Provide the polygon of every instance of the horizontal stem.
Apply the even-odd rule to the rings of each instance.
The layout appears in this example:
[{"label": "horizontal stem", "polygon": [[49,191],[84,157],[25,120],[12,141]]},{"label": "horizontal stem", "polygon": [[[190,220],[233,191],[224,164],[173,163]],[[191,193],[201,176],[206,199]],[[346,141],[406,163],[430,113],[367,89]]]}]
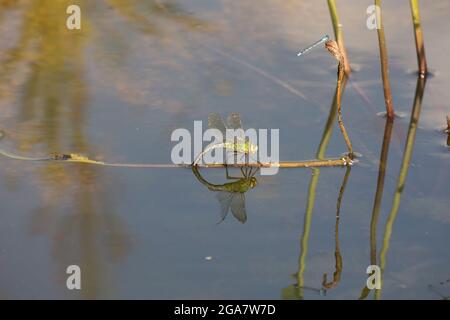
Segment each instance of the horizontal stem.
[{"label": "horizontal stem", "polygon": [[[197,164],[196,166],[203,168],[223,168],[226,166],[229,168],[254,167],[259,168],[269,168],[273,167],[286,168],[305,168],[328,167],[332,167],[347,166],[353,164],[353,161],[347,157],[336,159],[313,160],[301,161],[292,161],[276,163],[245,163],[225,164],[221,163],[203,164]],[[189,168],[192,166],[189,164],[131,164],[124,163],[120,164],[108,163],[103,163],[104,166],[118,167],[141,168]]]},{"label": "horizontal stem", "polygon": [[[18,155],[12,154],[0,149],[0,155],[4,156],[11,159],[17,160],[37,162],[55,162],[76,163],[94,165],[112,167],[137,168],[188,168],[192,167],[192,164],[162,164],[140,163],[114,163],[98,161],[72,154],[73,155],[66,155],[52,156],[41,158],[37,158],[23,157]],[[196,166],[204,168],[223,168],[226,166],[230,168],[250,167],[267,168],[275,167],[284,168],[299,168],[322,167],[331,167],[352,165],[353,161],[348,157],[329,159],[284,162],[276,163],[247,163],[225,164],[221,163],[205,164],[196,164]]]},{"label": "horizontal stem", "polygon": [[[304,161],[297,161],[274,163],[259,163],[237,164],[232,164],[226,165],[231,168],[248,167],[271,168],[269,167],[290,168],[305,168],[328,167],[345,166],[350,165],[353,163],[351,159],[347,157],[344,157],[339,159],[314,160]],[[226,166],[223,164],[206,164],[202,167],[209,168],[219,168]]]}]

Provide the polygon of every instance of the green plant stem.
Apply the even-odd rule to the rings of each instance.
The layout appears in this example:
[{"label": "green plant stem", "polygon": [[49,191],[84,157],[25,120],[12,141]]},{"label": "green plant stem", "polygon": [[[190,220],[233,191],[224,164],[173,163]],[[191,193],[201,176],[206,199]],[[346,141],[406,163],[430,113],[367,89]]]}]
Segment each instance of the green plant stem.
[{"label": "green plant stem", "polygon": [[333,26],[335,37],[339,47],[341,50],[342,54],[344,57],[344,70],[346,75],[349,76],[351,72],[351,69],[344,42],[343,30],[342,25],[340,21],[335,0],[328,0],[328,5]]},{"label": "green plant stem", "polygon": [[427,67],[423,34],[421,24],[419,5],[419,0],[410,0],[411,11],[413,20],[414,31],[416,48],[418,64],[419,71],[419,75],[426,76],[427,72],[428,72]]}]

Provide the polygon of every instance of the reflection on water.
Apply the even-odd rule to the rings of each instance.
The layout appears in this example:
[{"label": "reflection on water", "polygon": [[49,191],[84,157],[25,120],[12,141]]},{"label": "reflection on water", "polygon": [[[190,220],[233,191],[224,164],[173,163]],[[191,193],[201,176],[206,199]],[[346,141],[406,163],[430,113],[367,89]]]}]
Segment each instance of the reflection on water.
[{"label": "reflection on water", "polygon": [[[306,288],[304,282],[304,274],[306,266],[306,259],[312,219],[312,215],[316,197],[316,191],[320,174],[320,169],[312,169],[312,177],[310,181],[307,200],[306,211],[304,216],[303,229],[301,240],[301,244],[300,255],[298,261],[298,270],[296,274],[297,284],[289,287],[283,290],[282,297],[288,299],[303,299],[303,289]],[[325,158],[325,154],[329,144],[333,131],[333,126],[335,123],[337,117],[338,103],[338,90],[342,90],[341,94],[345,93],[345,90],[348,78],[345,76],[341,85],[337,84],[327,120],[316,154],[316,158],[320,160]],[[338,240],[338,218],[336,219],[336,248],[339,248],[337,240]],[[337,207],[339,214],[341,197],[340,195]],[[346,173],[344,181],[345,183],[350,172],[349,169]],[[320,293],[325,293],[324,289],[317,291]],[[338,259],[336,255],[336,267],[337,265]]]},{"label": "reflection on water", "polygon": [[448,300],[450,299],[450,295],[448,294],[444,294],[443,291],[445,290],[448,292],[450,281],[450,279],[447,279],[447,280],[439,282],[439,284],[435,285],[431,285],[431,283],[428,287],[429,290],[438,296],[443,300]]},{"label": "reflection on water", "polygon": [[[418,77],[416,90],[406,142],[402,163],[392,206],[386,225],[383,240],[383,244],[379,259],[379,263],[377,263],[376,249],[377,237],[377,228],[378,220],[384,187],[384,182],[388,156],[389,146],[391,137],[393,121],[387,119],[386,122],[382,148],[380,159],[379,174],[378,176],[377,187],[371,221],[370,249],[371,255],[370,261],[371,265],[379,265],[383,274],[386,264],[386,256],[388,251],[393,230],[393,226],[399,209],[401,197],[405,187],[405,181],[410,165],[417,128],[422,105],[422,101],[425,90],[426,78]],[[365,299],[371,291],[366,286],[362,291],[360,299]],[[375,289],[375,298],[380,299],[381,293],[381,289]]]},{"label": "reflection on water", "polygon": [[[91,149],[84,127],[89,99],[88,86],[86,82],[84,47],[91,31],[73,32],[61,27],[65,22],[65,16],[60,14],[74,1],[44,1],[16,2],[22,10],[23,23],[17,31],[17,41],[6,53],[1,65],[0,87],[2,95],[15,91],[10,85],[19,85],[17,119],[18,125],[10,132],[35,132],[19,138],[17,148],[21,150],[34,150],[36,145],[48,152],[70,148],[86,154]],[[115,214],[108,195],[103,190],[101,173],[92,167],[84,166],[75,166],[71,170],[49,163],[38,168],[41,184],[37,185],[42,195],[41,205],[33,211],[31,228],[35,234],[46,234],[52,239],[54,256],[63,270],[74,261],[83,269],[84,285],[82,296],[86,298],[97,298],[106,287],[107,279],[103,279],[102,272],[105,266],[104,256],[114,261],[120,261],[125,255],[128,249],[127,233],[122,222]],[[56,212],[63,211],[62,215]]]},{"label": "reflection on water", "polygon": [[428,286],[430,287],[428,287],[430,291],[437,295],[443,300],[449,300],[450,298],[449,296],[446,296],[441,293],[437,288],[431,285]]},{"label": "reflection on water", "polygon": [[230,209],[233,215],[239,222],[244,223],[247,221],[247,215],[245,205],[245,193],[256,187],[257,181],[254,176],[259,168],[253,168],[241,167],[242,177],[233,177],[229,175],[227,167],[226,170],[226,178],[231,179],[236,181],[220,184],[214,184],[209,182],[201,175],[197,166],[193,166],[192,170],[196,178],[211,191],[217,192],[217,198],[220,204],[220,210],[221,222],[225,219]]},{"label": "reflection on water", "polygon": [[322,286],[327,289],[333,288],[337,286],[340,280],[342,272],[343,266],[343,261],[342,256],[340,251],[339,240],[339,227],[341,204],[342,200],[347,183],[350,175],[351,167],[347,167],[339,194],[337,202],[337,206],[335,228],[335,271],[333,275],[333,280],[327,283],[327,274],[324,274],[323,279]]},{"label": "reflection on water", "polygon": [[[389,248],[393,230],[393,226],[397,216],[403,191],[405,187],[405,183],[411,161],[414,144],[420,115],[422,106],[422,101],[424,94],[426,82],[426,78],[418,77],[417,82],[416,92],[412,109],[410,122],[406,140],[404,153],[397,184],[396,191],[394,195],[391,211],[390,211],[386,225],[385,233],[383,239],[383,245],[380,254],[380,264],[381,272],[383,273],[386,266],[386,255]],[[381,294],[381,290],[376,290],[376,298],[379,299]]]},{"label": "reflection on water", "polygon": [[[448,26],[448,19],[436,19],[450,5],[443,0],[422,9],[429,62],[441,72],[430,80],[418,79],[409,125],[404,119],[384,120],[375,115],[384,108],[376,54],[376,35],[360,28],[366,18],[346,20],[364,13],[366,4],[359,2],[340,6],[350,61],[361,64],[361,71],[354,72],[343,97],[346,124],[357,150],[364,154],[360,164],[351,170],[322,169],[282,171],[277,177],[256,177],[254,170],[245,169],[234,179],[223,169],[226,183],[211,183],[207,169],[193,168],[194,177],[183,169],[157,170],[106,168],[77,164],[19,162],[1,158],[0,211],[0,277],[2,297],[155,297],[280,298],[293,299],[316,298],[366,298],[373,293],[365,287],[367,265],[381,265],[383,288],[374,292],[375,298],[407,297],[448,298],[446,291],[436,283],[448,276],[448,187],[448,149],[442,150],[442,135],[434,134],[448,111],[441,101],[448,101],[448,46],[437,35]],[[0,0],[0,108],[0,127],[9,137],[0,142],[21,154],[49,154],[53,152],[71,152],[102,158],[168,159],[170,131],[178,127],[188,127],[207,113],[236,111],[265,128],[281,128],[281,152],[288,158],[308,158],[315,150],[317,160],[341,153],[346,148],[335,131],[337,114],[335,83],[335,69],[326,52],[319,51],[296,60],[297,49],[331,31],[327,3],[265,0],[257,5],[251,1],[199,1],[82,0]],[[385,29],[392,52],[390,57],[393,93],[398,111],[409,112],[411,79],[405,72],[407,64],[415,65],[415,55],[406,48],[414,43],[406,35],[411,26],[400,21],[395,29],[386,13]],[[65,268],[72,263],[80,265],[83,276],[83,291],[74,293],[65,290]],[[83,11],[82,31],[69,31],[64,27],[68,4],[79,4]],[[218,206],[204,187],[218,195],[222,221],[230,213],[245,226],[232,223],[215,224],[209,213]],[[386,4],[385,10],[399,17],[410,9],[398,3]],[[215,258],[205,266],[203,257],[211,255]],[[369,158],[380,149],[379,160]],[[30,272],[28,264],[40,271]],[[247,208],[253,218],[247,221]],[[399,170],[398,179],[390,174]],[[294,281],[289,277],[294,267]]]},{"label": "reflection on water", "polygon": [[450,117],[447,116],[447,129],[445,130],[445,134],[446,133],[448,137],[447,138],[447,146],[449,146],[450,148]]},{"label": "reflection on water", "polygon": [[[384,188],[387,166],[388,155],[389,151],[389,147],[391,140],[393,124],[394,123],[393,119],[386,118],[385,128],[384,133],[382,146],[380,156],[380,160],[378,172],[377,185],[373,207],[371,216],[370,229],[370,265],[378,265],[377,258],[377,229],[381,206]],[[364,299],[370,294],[370,289],[365,285],[361,293],[360,299]]]},{"label": "reflection on water", "polygon": [[107,3],[129,21],[143,31],[152,34],[157,34],[162,32],[161,27],[158,27],[158,22],[161,21],[167,20],[183,27],[190,29],[205,25],[205,23],[199,19],[185,11],[176,1],[167,1],[155,0],[143,2],[138,0],[131,0],[127,1],[123,0],[106,0]]}]

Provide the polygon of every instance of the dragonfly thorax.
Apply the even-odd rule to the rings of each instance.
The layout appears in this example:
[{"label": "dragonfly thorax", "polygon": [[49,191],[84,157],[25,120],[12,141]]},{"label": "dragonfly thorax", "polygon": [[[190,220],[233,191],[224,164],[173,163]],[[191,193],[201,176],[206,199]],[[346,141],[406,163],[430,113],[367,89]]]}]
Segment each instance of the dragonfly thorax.
[{"label": "dragonfly thorax", "polygon": [[234,152],[247,153],[253,154],[257,152],[258,148],[258,146],[253,144],[249,142],[243,142],[241,143],[237,142],[228,142],[224,143],[224,148]]}]

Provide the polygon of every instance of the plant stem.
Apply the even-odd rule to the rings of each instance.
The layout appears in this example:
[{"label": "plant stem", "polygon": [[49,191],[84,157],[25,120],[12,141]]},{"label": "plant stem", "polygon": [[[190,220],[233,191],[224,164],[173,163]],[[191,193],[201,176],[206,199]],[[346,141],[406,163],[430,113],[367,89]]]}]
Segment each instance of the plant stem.
[{"label": "plant stem", "polygon": [[344,58],[344,70],[346,75],[349,76],[351,72],[351,68],[349,62],[349,61],[344,43],[344,41],[342,25],[340,21],[335,0],[328,0],[328,4],[332,22],[335,36],[336,40]]},{"label": "plant stem", "polygon": [[427,67],[427,63],[426,59],[424,42],[422,29],[421,24],[419,6],[419,0],[410,0],[410,3],[413,21],[416,49],[418,62],[419,74],[421,76],[426,76],[427,72],[428,72]]},{"label": "plant stem", "polygon": [[[38,157],[25,157],[10,153],[0,149],[0,155],[14,160],[40,162],[78,163],[79,164],[94,165],[112,167],[135,168],[189,168],[193,166],[190,164],[162,164],[140,163],[116,163],[95,161],[85,157],[78,157],[74,158],[73,155],[58,154],[58,157],[51,156],[36,158]],[[346,157],[331,159],[321,159],[301,161],[294,161],[275,163],[242,163],[226,164],[222,163],[204,164],[196,164],[195,166],[206,168],[222,168],[226,167],[233,168],[249,167],[266,168],[274,167],[285,168],[303,168],[326,167],[349,166],[353,165],[353,159],[347,156]]]},{"label": "plant stem", "polygon": [[[250,167],[267,168],[271,167],[288,168],[311,168],[326,167],[349,166],[354,162],[348,157],[344,157],[339,159],[330,159],[318,160],[300,161],[284,162],[276,163],[257,163],[227,164],[227,167],[231,168]],[[223,164],[199,164],[198,167],[211,168],[222,168],[226,166]],[[190,167],[190,165],[187,166]]]},{"label": "plant stem", "polygon": [[345,58],[339,46],[336,41],[329,40],[326,44],[326,49],[339,61],[338,68],[337,93],[337,97],[336,99],[337,103],[338,123],[348,150],[348,154],[351,159],[353,159],[353,148],[350,140],[344,125],[342,115],[341,106],[343,87],[345,76],[344,66],[345,64]]},{"label": "plant stem", "polygon": [[380,56],[382,77],[386,110],[388,118],[393,118],[395,114],[394,115],[394,110],[392,98],[390,82],[389,77],[388,56],[385,38],[383,23],[382,19],[381,0],[375,0],[377,19],[377,31],[379,43]]}]

